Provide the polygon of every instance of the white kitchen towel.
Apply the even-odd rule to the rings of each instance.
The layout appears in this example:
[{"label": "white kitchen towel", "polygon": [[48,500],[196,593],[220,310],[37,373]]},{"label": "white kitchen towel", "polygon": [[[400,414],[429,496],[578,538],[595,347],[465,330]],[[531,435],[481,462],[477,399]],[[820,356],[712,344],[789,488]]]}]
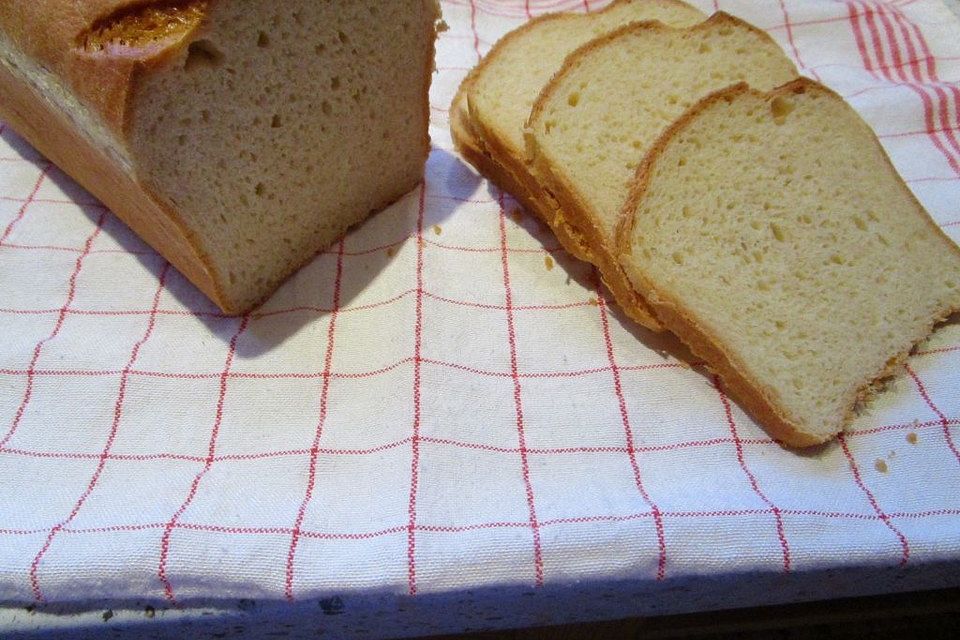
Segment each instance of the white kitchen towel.
[{"label": "white kitchen towel", "polygon": [[[161,258],[7,127],[2,129],[0,167],[0,602],[160,601],[233,598],[304,600],[333,594],[462,592],[494,586],[535,588],[585,581],[655,585],[696,578],[793,574],[830,569],[914,571],[960,559],[960,325],[947,325],[911,358],[907,367],[838,441],[803,454],[784,450],[751,421],[708,372],[682,364],[676,343],[635,327],[607,302],[590,267],[566,256],[549,232],[456,156],[447,128],[449,104],[463,76],[501,35],[533,16],[555,10],[594,11],[606,3],[568,0],[446,0],[431,101],[433,147],[422,186],[318,257],[253,314],[226,318]],[[908,184],[954,241],[960,237],[960,24],[939,0],[737,0],[693,4],[738,15],[768,31],[807,74],[843,95],[871,124]]]}]

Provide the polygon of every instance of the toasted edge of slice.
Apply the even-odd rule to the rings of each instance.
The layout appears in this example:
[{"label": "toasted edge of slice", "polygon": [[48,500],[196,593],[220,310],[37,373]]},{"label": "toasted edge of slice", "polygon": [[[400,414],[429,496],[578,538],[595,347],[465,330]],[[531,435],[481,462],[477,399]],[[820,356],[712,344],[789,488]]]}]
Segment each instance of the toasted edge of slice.
[{"label": "toasted edge of slice", "polygon": [[481,139],[476,134],[469,113],[466,108],[466,87],[470,79],[469,75],[463,82],[450,108],[450,129],[456,150],[484,176],[495,184],[499,189],[512,195],[524,209],[532,213],[551,228],[564,250],[576,258],[587,261],[592,261],[592,257],[586,247],[586,242],[575,230],[557,222],[560,213],[549,206],[543,198],[538,200],[527,186],[523,184],[505,167],[499,164],[485,148]]},{"label": "toasted edge of slice", "polygon": [[[879,388],[881,382],[895,373],[916,345],[926,338],[935,326],[960,310],[960,292],[941,309],[934,313],[919,331],[903,338],[901,347],[861,381],[846,403],[845,411],[829,433],[811,431],[790,416],[765,387],[763,381],[751,377],[742,359],[727,346],[722,338],[705,327],[705,322],[669,289],[656,282],[640,268],[632,265],[632,240],[637,219],[637,210],[650,186],[658,162],[674,139],[684,132],[701,114],[720,102],[730,102],[748,94],[771,104],[779,97],[817,91],[843,103],[842,98],[825,86],[805,78],[800,78],[770,92],[765,93],[754,90],[743,82],[707,96],[692,107],[662,135],[638,168],[630,196],[623,210],[616,235],[618,256],[633,284],[642,291],[666,326],[716,373],[743,408],[774,437],[790,447],[809,447],[827,442],[843,431],[856,414],[857,408]],[[871,133],[872,143],[890,172],[885,178],[893,179],[937,238],[948,245],[946,250],[956,258],[955,269],[960,276],[960,249],[935,223],[900,177],[885,151],[862,118],[862,126]],[[855,117],[860,117],[847,105]]]},{"label": "toasted edge of slice", "polygon": [[[596,260],[586,241],[582,230],[569,221],[551,193],[543,189],[527,168],[523,148],[515,148],[479,117],[470,97],[477,80],[500,56],[520,39],[534,34],[541,26],[558,21],[579,21],[622,9],[627,5],[656,5],[687,13],[689,18],[706,17],[700,11],[680,0],[616,0],[605,8],[592,14],[558,13],[547,14],[533,19],[501,38],[464,80],[451,106],[450,124],[455,144],[464,157],[503,189],[513,194],[524,207],[533,212],[551,227],[562,246],[573,256],[595,264]],[[652,331],[662,331],[663,327],[647,304],[632,291],[616,291],[603,279],[628,317]],[[518,131],[522,126],[523,122],[517,122]]]}]

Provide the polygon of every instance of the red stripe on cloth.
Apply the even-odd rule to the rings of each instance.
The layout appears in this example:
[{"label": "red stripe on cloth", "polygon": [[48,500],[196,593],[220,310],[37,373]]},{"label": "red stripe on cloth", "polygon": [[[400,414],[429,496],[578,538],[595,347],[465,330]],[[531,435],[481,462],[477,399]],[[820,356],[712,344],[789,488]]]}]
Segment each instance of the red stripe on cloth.
[{"label": "red stripe on cloth", "polygon": [[753,491],[770,509],[775,519],[777,535],[781,546],[783,571],[787,573],[791,571],[791,556],[788,541],[786,537],[781,510],[769,499],[761,489],[756,478],[747,465],[745,460],[742,441],[738,433],[730,402],[721,385],[719,376],[713,375],[713,385],[720,397],[731,434],[734,441],[738,463],[741,469],[746,476]]},{"label": "red stripe on cloth", "polygon": [[[920,356],[921,355],[928,355],[953,352],[960,350],[960,345],[954,345],[956,346],[943,347],[925,350],[921,350],[914,353],[914,355]],[[960,224],[960,220],[958,222],[952,224]],[[949,225],[941,225],[944,226],[951,226]]]},{"label": "red stripe on cloth", "polygon": [[480,51],[480,38],[477,26],[477,13],[476,0],[470,0],[470,19],[471,29],[473,36],[473,47],[477,57],[478,63],[482,59],[482,55]]},{"label": "red stripe on cloth", "polygon": [[[293,531],[287,527],[239,527],[200,523],[176,523],[175,528],[179,530],[203,531],[231,535],[288,535]],[[398,525],[385,529],[356,532],[328,532],[304,530],[300,534],[305,538],[332,540],[362,540],[403,533],[407,530],[407,525]],[[773,510],[756,508],[706,511],[661,511],[663,518],[687,518],[702,519],[773,515]],[[650,511],[626,514],[604,514],[544,520],[539,523],[540,528],[565,524],[576,524],[625,521],[652,518]],[[500,521],[463,525],[447,525],[419,524],[416,529],[421,532],[442,533],[459,533],[476,530],[506,528],[531,528],[530,522],[504,522]],[[784,515],[833,519],[882,522],[883,518],[875,514],[816,510],[782,509]],[[118,532],[131,532],[166,528],[166,523],[157,522],[137,524],[121,524],[78,529],[64,528],[62,534],[83,535]],[[943,508],[916,512],[893,512],[885,515],[889,519],[919,519],[948,516],[960,516],[960,509]],[[20,536],[42,534],[47,529],[0,529],[0,535]]]},{"label": "red stripe on cloth", "polygon": [[237,344],[241,336],[249,326],[250,316],[244,315],[238,325],[237,329],[230,340],[223,370],[220,376],[219,391],[211,433],[208,445],[208,453],[203,467],[195,477],[184,500],[168,522],[164,525],[164,532],[161,541],[157,572],[157,576],[163,588],[165,598],[172,603],[176,602],[173,586],[167,573],[167,564],[170,552],[170,543],[172,532],[177,526],[181,517],[195,498],[200,482],[212,467],[215,458],[217,442],[222,421],[227,391],[230,370],[235,357]]},{"label": "red stripe on cloth", "polygon": [[787,39],[792,51],[793,57],[798,67],[802,69],[807,69],[813,77],[819,81],[820,77],[815,69],[807,67],[800,56],[799,50],[796,44],[793,32],[791,17],[786,6],[785,0],[778,0],[784,20],[784,26],[786,33]]},{"label": "red stripe on cloth", "polygon": [[[36,600],[41,603],[46,601],[39,580],[39,567],[58,533],[78,515],[84,504],[94,490],[104,469],[121,423],[130,371],[135,363],[143,346],[153,334],[156,322],[156,314],[152,313],[149,318],[144,334],[134,345],[120,379],[118,394],[116,399],[111,427],[97,466],[86,488],[74,505],[67,517],[50,530],[43,545],[30,564],[29,577],[33,594]],[[171,264],[166,263],[160,272],[158,285],[153,298],[152,309],[156,312]]]},{"label": "red stripe on cloth", "polygon": [[[864,0],[852,0],[848,5],[855,37],[866,69],[877,76],[876,68],[888,81],[896,81],[886,61],[881,34],[876,22],[876,15],[872,7]],[[925,86],[906,82],[902,85],[907,87],[919,97],[923,105],[925,126],[931,140],[956,174],[960,177],[960,161],[947,147],[937,132],[939,128],[935,119],[938,111],[942,111],[944,103],[942,98],[935,104]],[[869,50],[859,23],[862,17],[869,31],[874,53],[877,60],[876,67],[870,60]],[[892,50],[897,48],[896,38],[887,44]],[[863,11],[857,11],[854,6],[859,6]]]},{"label": "red stripe on cloth", "polygon": [[[949,427],[960,425],[960,417],[951,418],[876,426],[847,432],[845,437],[852,438],[886,432]],[[671,451],[689,448],[702,448],[736,443],[733,438],[727,437],[657,445],[635,446],[634,453],[645,453]],[[528,455],[558,455],[592,453],[626,454],[630,450],[623,446],[584,446],[560,448],[527,448]],[[6,448],[0,454],[43,459],[60,459],[93,460],[99,459],[101,454],[94,452],[70,452],[44,451]],[[305,456],[310,454],[310,449],[295,449],[242,454],[227,454],[214,457],[213,463],[222,462],[258,460],[283,457]],[[200,463],[205,463],[206,457],[159,452],[150,454],[108,454],[107,460],[139,462],[154,460],[171,460]],[[425,436],[420,436],[420,442],[424,443],[516,455],[521,451],[518,447],[504,447]],[[413,442],[409,437],[363,449],[336,449],[318,448],[318,454],[325,455],[361,456],[374,454],[404,446]],[[781,442],[768,438],[740,438],[742,445],[780,446]]]},{"label": "red stripe on cloth", "polygon": [[530,474],[527,454],[522,394],[518,363],[516,333],[513,312],[513,301],[509,267],[509,254],[507,250],[506,221],[506,213],[503,203],[503,192],[500,192],[499,230],[502,249],[501,258],[505,294],[506,316],[510,357],[510,364],[514,390],[513,395],[516,417],[516,423],[521,462],[522,474],[533,536],[535,580],[537,586],[544,585],[544,572],[540,532]]},{"label": "red stripe on cloth", "polygon": [[[960,106],[960,88],[954,83],[941,83],[935,68],[935,59],[922,32],[916,24],[909,20],[905,14],[898,7],[891,7],[889,13],[900,27],[901,32],[908,48],[908,53],[912,59],[918,56],[914,44],[914,38],[925,57],[929,80],[934,82],[933,88],[938,98],[941,131],[956,154],[960,154],[960,143],[956,135],[956,125],[950,123],[949,119],[951,112],[947,90],[952,94],[955,107],[952,112],[957,119],[956,111]],[[914,76],[917,81],[924,80],[918,66],[914,71]],[[885,7],[881,7],[881,14],[886,18],[889,10]]]},{"label": "red stripe on cloth", "polygon": [[846,434],[842,433],[837,437],[842,450],[847,460],[855,482],[867,499],[878,518],[897,538],[901,547],[901,557],[899,565],[903,566],[907,564],[910,554],[909,543],[904,535],[890,520],[890,516],[881,509],[875,497],[863,481],[859,468],[848,446]]},{"label": "red stripe on cloth", "polygon": [[3,246],[12,233],[15,227],[24,217],[28,208],[35,198],[52,165],[53,164],[48,162],[42,168],[39,176],[36,182],[27,198],[12,221],[8,224],[0,238],[0,246]]},{"label": "red stripe on cloth", "polygon": [[953,439],[950,428],[950,422],[945,415],[933,402],[924,384],[911,366],[905,364],[905,369],[914,381],[919,393],[927,405],[939,418],[945,440],[949,449],[960,464],[960,453]]},{"label": "red stripe on cloth", "polygon": [[640,467],[638,463],[632,426],[621,381],[620,370],[617,364],[610,329],[606,301],[602,291],[598,272],[594,268],[594,276],[605,349],[610,367],[616,398],[623,428],[627,454],[634,478],[634,482],[643,500],[653,514],[658,550],[658,558],[656,578],[659,582],[665,578],[667,555],[664,528],[659,508],[649,495],[643,482]]},{"label": "red stripe on cloth", "polygon": [[294,599],[293,587],[296,553],[301,535],[301,529],[307,508],[313,496],[316,479],[316,470],[320,444],[326,423],[332,364],[335,347],[335,333],[341,296],[343,269],[343,256],[344,240],[342,237],[338,244],[338,252],[333,294],[333,310],[330,317],[319,401],[319,415],[310,452],[308,475],[305,493],[298,510],[292,533],[286,561],[285,580],[285,596],[291,603]]},{"label": "red stripe on cloth", "polygon": [[859,14],[853,2],[847,2],[848,16],[852,32],[865,69],[868,71],[874,71],[872,62],[869,55],[866,44],[866,40],[859,20]]},{"label": "red stripe on cloth", "polygon": [[85,258],[89,255],[92,245],[101,232],[107,214],[104,210],[99,216],[93,231],[86,239],[83,252],[78,256],[68,282],[68,288],[66,301],[59,311],[53,328],[49,335],[36,344],[26,374],[26,387],[22,398],[10,427],[0,443],[0,451],[2,451],[17,431],[27,408],[32,398],[36,365],[46,344],[55,339],[61,331],[67,316],[67,310],[73,302],[76,292],[77,279],[82,269]]},{"label": "red stripe on cloth", "polygon": [[418,212],[417,229],[416,299],[414,333],[413,412],[411,447],[411,470],[408,503],[407,553],[408,573],[408,590],[410,595],[417,595],[416,550],[417,497],[419,479],[421,408],[421,376],[424,282],[423,278],[424,264],[424,246],[422,242],[425,210],[425,197],[426,185],[424,181],[421,186]]}]

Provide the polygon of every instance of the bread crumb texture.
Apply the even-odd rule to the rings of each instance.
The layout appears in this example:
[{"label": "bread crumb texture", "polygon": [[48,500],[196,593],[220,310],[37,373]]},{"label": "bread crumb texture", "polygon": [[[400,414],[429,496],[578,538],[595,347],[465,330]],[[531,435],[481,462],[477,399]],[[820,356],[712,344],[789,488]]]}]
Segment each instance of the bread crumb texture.
[{"label": "bread crumb texture", "polygon": [[889,372],[933,324],[960,307],[960,251],[935,225],[898,176],[868,126],[838,95],[810,81],[797,81],[772,94],[732,89],[721,99],[712,99],[675,129],[651,158],[634,197],[637,206],[622,263],[633,281],[682,315],[694,331],[721,348],[763,401],[794,426],[788,440],[823,441],[840,431],[852,414],[852,408],[874,379]]},{"label": "bread crumb texture", "polygon": [[546,179],[569,191],[569,200],[583,204],[583,213],[600,232],[600,240],[612,248],[616,225],[639,164],[661,133],[692,105],[710,93],[742,81],[760,90],[770,90],[797,77],[796,67],[769,36],[737,19],[719,12],[705,22],[682,30],[655,23],[635,25],[583,50],[564,69],[538,104],[529,124],[531,142],[537,166],[546,166]]},{"label": "bread crumb texture", "polygon": [[[286,276],[357,223],[414,188],[421,178],[428,147],[426,98],[431,75],[436,5],[422,0],[399,0],[387,3],[376,0],[293,0],[281,3],[211,2],[194,38],[165,68],[146,77],[136,92],[130,145],[137,175],[180,216],[217,272],[225,297],[235,309],[247,308],[272,291]],[[181,28],[205,2],[160,4],[119,18],[103,28],[92,42],[128,40],[127,30],[158,33]]]},{"label": "bread crumb texture", "polygon": [[493,129],[501,140],[514,151],[517,157],[523,158],[524,143],[522,128],[540,91],[561,67],[567,55],[590,40],[637,20],[658,20],[678,26],[692,25],[704,18],[703,14],[687,4],[670,0],[620,0],[602,11],[586,15],[570,14],[553,15],[532,25],[524,32],[516,32],[498,44],[496,54],[491,56],[470,92],[471,113],[480,117],[488,129]]}]

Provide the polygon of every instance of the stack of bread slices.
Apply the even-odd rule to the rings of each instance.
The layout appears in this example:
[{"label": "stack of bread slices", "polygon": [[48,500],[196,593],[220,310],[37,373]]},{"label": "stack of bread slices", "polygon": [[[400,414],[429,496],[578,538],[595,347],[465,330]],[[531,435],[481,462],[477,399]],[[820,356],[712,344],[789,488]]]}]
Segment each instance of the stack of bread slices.
[{"label": "stack of bread slices", "polygon": [[844,100],[823,85],[798,76],[795,66],[768,34],[724,12],[709,17],[678,0],[618,0],[592,14],[555,14],[539,17],[501,39],[463,82],[451,108],[451,128],[458,150],[480,171],[550,226],[568,253],[594,264],[624,313],[651,331],[672,331],[715,371],[743,407],[783,444],[800,447],[823,443],[841,432],[878,381],[890,376],[935,325],[960,309],[960,250],[935,224],[898,175],[870,128]]}]

